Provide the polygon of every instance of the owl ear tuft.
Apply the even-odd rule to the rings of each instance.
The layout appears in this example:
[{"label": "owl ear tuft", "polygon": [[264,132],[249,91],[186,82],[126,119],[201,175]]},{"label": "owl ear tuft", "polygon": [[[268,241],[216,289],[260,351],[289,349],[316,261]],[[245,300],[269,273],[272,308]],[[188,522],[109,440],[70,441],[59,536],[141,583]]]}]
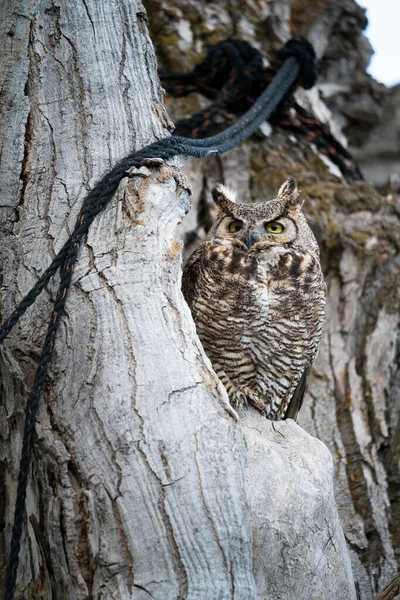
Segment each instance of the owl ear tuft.
[{"label": "owl ear tuft", "polygon": [[280,188],[278,194],[277,198],[282,201],[290,204],[293,206],[297,206],[302,204],[302,200],[300,192],[298,191],[296,178],[290,176],[283,184]]},{"label": "owl ear tuft", "polygon": [[218,184],[212,191],[213,199],[219,211],[223,213],[231,216],[235,212],[236,204],[236,192],[230,188],[227,187],[222,184]]}]

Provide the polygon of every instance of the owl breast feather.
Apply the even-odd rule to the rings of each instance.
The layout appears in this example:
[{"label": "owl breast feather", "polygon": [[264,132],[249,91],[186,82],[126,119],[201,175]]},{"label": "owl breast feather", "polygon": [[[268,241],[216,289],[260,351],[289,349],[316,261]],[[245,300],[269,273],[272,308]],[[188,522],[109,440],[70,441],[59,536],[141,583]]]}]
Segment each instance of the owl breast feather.
[{"label": "owl breast feather", "polygon": [[250,389],[269,406],[267,416],[273,419],[282,418],[300,380],[311,367],[319,345],[325,314],[325,288],[319,262],[310,254],[291,250],[265,253],[260,252],[257,256],[227,247],[210,246],[202,254],[196,289],[191,306],[199,337],[216,371],[223,371],[235,387]]}]

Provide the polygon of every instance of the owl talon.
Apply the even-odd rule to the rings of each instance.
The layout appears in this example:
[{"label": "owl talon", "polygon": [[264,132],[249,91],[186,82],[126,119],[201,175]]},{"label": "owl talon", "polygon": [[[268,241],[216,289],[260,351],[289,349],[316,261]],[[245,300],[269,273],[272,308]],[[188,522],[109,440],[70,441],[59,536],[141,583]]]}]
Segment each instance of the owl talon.
[{"label": "owl talon", "polygon": [[235,409],[228,403],[224,405],[224,407],[230,416],[237,422],[240,420],[238,415]]},{"label": "owl talon", "polygon": [[233,407],[237,410],[242,409],[240,408],[248,409],[248,401],[246,394],[236,389],[230,394],[230,400]]},{"label": "owl talon", "polygon": [[268,407],[268,404],[260,399],[256,394],[249,390],[247,391],[246,389],[246,395],[250,404],[256,408],[260,411],[262,415],[267,413],[266,412]]}]

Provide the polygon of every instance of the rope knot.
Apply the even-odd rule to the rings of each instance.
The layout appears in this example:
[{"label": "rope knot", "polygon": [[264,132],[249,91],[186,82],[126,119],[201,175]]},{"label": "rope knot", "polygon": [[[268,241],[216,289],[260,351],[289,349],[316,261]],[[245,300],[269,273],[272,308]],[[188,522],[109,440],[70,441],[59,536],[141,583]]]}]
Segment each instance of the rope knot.
[{"label": "rope knot", "polygon": [[315,61],[316,57],[315,51],[312,45],[303,37],[292,37],[278,53],[278,58],[283,61],[287,58],[292,56],[296,58],[300,65],[300,72],[299,81],[301,86],[305,89],[310,89],[315,85],[318,74],[318,68]]}]

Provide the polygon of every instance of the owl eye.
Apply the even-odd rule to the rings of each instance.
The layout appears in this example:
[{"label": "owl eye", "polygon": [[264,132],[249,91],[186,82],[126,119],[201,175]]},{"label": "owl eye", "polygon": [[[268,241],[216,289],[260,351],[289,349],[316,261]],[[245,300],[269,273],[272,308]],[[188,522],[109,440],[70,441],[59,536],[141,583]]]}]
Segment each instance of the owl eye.
[{"label": "owl eye", "polygon": [[284,227],[278,222],[269,222],[265,224],[265,229],[269,232],[275,234],[279,234],[283,232],[284,231]]},{"label": "owl eye", "polygon": [[235,233],[241,230],[243,226],[243,225],[242,221],[238,220],[230,223],[229,228],[229,232],[234,233]]}]

